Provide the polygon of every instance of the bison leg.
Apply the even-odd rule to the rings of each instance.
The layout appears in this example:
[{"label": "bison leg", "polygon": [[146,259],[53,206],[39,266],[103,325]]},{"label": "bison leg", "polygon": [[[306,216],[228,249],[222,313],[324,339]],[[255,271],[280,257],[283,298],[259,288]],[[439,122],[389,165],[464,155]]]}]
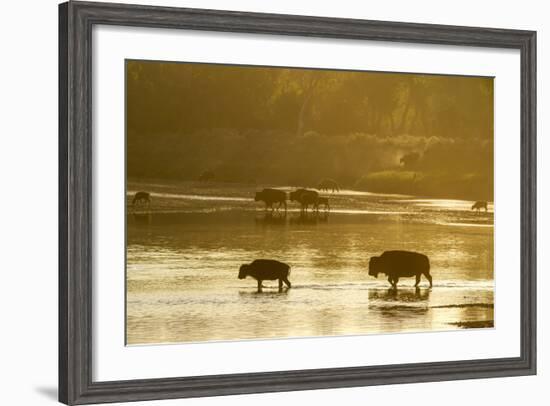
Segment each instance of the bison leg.
[{"label": "bison leg", "polygon": [[280,277],[278,280],[278,287],[279,291],[282,291],[283,283],[282,279]]},{"label": "bison leg", "polygon": [[425,275],[425,276],[428,280],[430,284],[430,289],[433,286],[432,281],[432,276],[428,273],[430,272],[427,272],[423,274]]},{"label": "bison leg", "polygon": [[416,282],[414,286],[417,287],[418,287],[419,284],[421,279],[421,274],[417,274],[416,277]]},{"label": "bison leg", "polygon": [[394,285],[392,276],[390,276],[392,275],[388,276],[388,281],[392,286],[393,287]]},{"label": "bison leg", "polygon": [[258,280],[257,282],[258,288],[258,292],[262,292],[262,280]]},{"label": "bison leg", "polygon": [[281,280],[289,287],[287,288],[291,288],[291,284],[289,280],[288,281],[288,277],[285,277]]},{"label": "bison leg", "polygon": [[394,277],[393,280],[393,287],[396,288],[397,288],[397,284],[399,280],[399,278],[398,277]]}]

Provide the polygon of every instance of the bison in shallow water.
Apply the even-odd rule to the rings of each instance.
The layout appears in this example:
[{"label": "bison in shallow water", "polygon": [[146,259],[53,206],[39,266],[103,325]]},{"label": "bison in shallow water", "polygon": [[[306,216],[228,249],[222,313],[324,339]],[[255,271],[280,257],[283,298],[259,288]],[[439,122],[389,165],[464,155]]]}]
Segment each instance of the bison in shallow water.
[{"label": "bison in shallow water", "polygon": [[328,197],[320,197],[322,196],[318,197],[317,201],[315,205],[315,210],[318,211],[319,211],[319,206],[323,205],[324,207],[325,212],[331,211],[330,210],[329,200]]},{"label": "bison in shallow water", "polygon": [[277,260],[267,259],[256,259],[252,263],[241,265],[238,276],[239,279],[244,279],[248,276],[250,276],[257,280],[258,286],[258,292],[262,292],[262,280],[274,280],[278,279],[279,286],[279,290],[282,290],[283,282],[291,289],[291,284],[288,278],[290,271],[290,266]]},{"label": "bison in shallow water", "polygon": [[273,204],[278,203],[277,210],[283,205],[286,213],[287,207],[286,201],[287,197],[286,192],[280,190],[269,188],[265,188],[260,192],[256,192],[254,201],[263,201],[266,205],[265,209],[272,208],[270,209],[274,210]]},{"label": "bison in shallow water", "polygon": [[410,277],[415,276],[416,280],[415,287],[417,287],[423,274],[427,278],[432,288],[432,278],[429,272],[430,268],[429,260],[427,256],[419,253],[407,251],[385,251],[380,257],[371,257],[369,264],[369,275],[377,277],[380,272],[388,276],[388,280],[395,289],[400,277]]},{"label": "bison in shallow water", "polygon": [[485,201],[477,201],[472,205],[471,210],[475,210],[480,211],[480,209],[484,208],[486,213],[488,210],[488,203]]},{"label": "bison in shallow water", "polygon": [[301,212],[307,212],[307,210],[310,205],[315,209],[318,205],[319,193],[316,191],[300,188],[290,193],[290,200],[299,202],[301,205]]},{"label": "bison in shallow water", "polygon": [[135,194],[135,195],[132,201],[132,206],[134,207],[138,204],[142,206],[147,205],[147,207],[149,207],[151,203],[151,199],[150,194],[151,193],[140,191]]}]

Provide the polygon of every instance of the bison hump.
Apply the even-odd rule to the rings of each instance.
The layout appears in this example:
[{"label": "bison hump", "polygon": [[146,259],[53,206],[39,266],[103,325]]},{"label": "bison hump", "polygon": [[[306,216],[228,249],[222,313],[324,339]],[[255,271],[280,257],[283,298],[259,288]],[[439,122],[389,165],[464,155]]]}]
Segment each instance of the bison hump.
[{"label": "bison hump", "polygon": [[253,266],[259,266],[257,267],[266,266],[284,266],[288,267],[288,265],[276,260],[270,259],[256,259],[250,264]]},{"label": "bison hump", "polygon": [[420,260],[418,259],[428,260],[427,256],[423,254],[411,251],[397,250],[393,250],[391,251],[385,251],[381,256],[381,258],[393,259],[408,260]]}]

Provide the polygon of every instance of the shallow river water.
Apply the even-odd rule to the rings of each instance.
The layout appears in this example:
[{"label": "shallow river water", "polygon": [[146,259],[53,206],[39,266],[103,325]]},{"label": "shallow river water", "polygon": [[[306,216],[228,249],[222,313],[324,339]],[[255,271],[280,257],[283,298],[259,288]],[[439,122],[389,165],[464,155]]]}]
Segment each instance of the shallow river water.
[{"label": "shallow river water", "polygon": [[[135,211],[128,205],[127,222],[127,345],[200,341],[343,335],[459,329],[463,327],[491,327],[493,323],[494,280],[493,273],[493,212],[479,213],[469,211],[471,202],[451,200],[417,199],[408,196],[380,195],[351,191],[329,194],[331,213],[301,215],[296,206],[290,203],[287,214],[265,212],[260,204],[253,201],[254,187],[206,189],[129,183],[128,202],[136,190],[151,190],[152,206]],[[394,291],[382,275],[377,279],[368,275],[368,262],[370,257],[395,248],[425,253],[430,260],[434,286],[430,289],[427,281],[422,279],[419,290],[414,288],[414,278],[400,278],[398,289]],[[292,288],[279,293],[276,281],[266,281],[263,293],[256,292],[256,282],[249,278],[242,280],[237,279],[239,266],[259,258],[273,258],[291,265]]]}]

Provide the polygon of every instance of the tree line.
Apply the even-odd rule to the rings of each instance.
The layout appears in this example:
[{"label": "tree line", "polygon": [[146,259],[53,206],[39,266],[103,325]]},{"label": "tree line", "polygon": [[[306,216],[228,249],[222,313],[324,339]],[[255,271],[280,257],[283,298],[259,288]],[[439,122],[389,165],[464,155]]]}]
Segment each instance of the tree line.
[{"label": "tree line", "polygon": [[[444,195],[457,194],[492,199],[493,155],[493,82],[491,78],[262,67],[205,64],[128,61],[126,65],[127,117],[127,170],[130,177],[194,179],[206,170],[215,171],[220,181],[307,185],[326,177],[336,178],[343,186],[376,189],[387,192]],[[401,159],[408,154],[418,154],[415,162]]]}]

